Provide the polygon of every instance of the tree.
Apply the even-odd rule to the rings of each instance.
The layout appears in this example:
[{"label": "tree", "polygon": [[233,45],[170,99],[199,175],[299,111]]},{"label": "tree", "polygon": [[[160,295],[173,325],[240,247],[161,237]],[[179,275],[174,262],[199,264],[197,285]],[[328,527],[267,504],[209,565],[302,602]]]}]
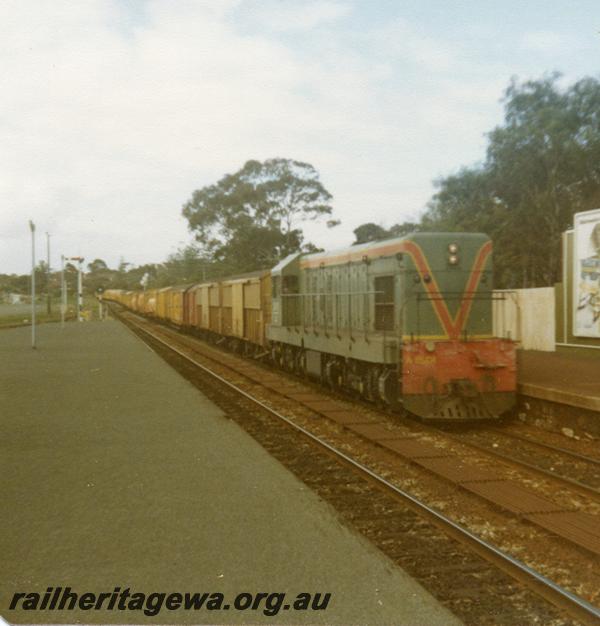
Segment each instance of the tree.
[{"label": "tree", "polygon": [[499,286],[512,288],[551,285],[560,278],[561,262],[561,233],[570,226],[574,212],[595,208],[600,200],[600,82],[590,78],[583,79],[564,91],[557,87],[558,73],[520,84],[514,78],[504,94],[505,122],[490,132],[485,162],[437,181],[437,189],[422,220],[423,229],[432,230],[479,230],[487,233],[495,240],[496,281]]},{"label": "tree", "polygon": [[382,226],[370,222],[361,225],[354,229],[353,232],[355,236],[355,241],[353,245],[355,245],[378,240],[385,239],[388,233]]},{"label": "tree", "polygon": [[411,222],[405,222],[396,224],[391,227],[388,232],[390,237],[402,237],[408,234],[416,232],[422,229],[421,225],[419,223]]},{"label": "tree", "polygon": [[388,229],[374,223],[370,222],[361,225],[354,230],[355,240],[353,245],[403,236],[421,229],[421,225],[413,222],[405,222],[394,225]]},{"label": "tree", "polygon": [[176,253],[169,255],[168,260],[153,271],[148,271],[150,278],[150,285],[164,286],[176,284],[182,284],[196,282],[203,280],[211,276],[210,268],[211,264],[209,259],[203,257],[196,246],[189,245],[179,249]]},{"label": "tree", "polygon": [[[319,174],[312,165],[288,159],[275,158],[264,162],[250,161],[244,166],[249,180],[254,181],[261,193],[265,193],[266,201],[263,205],[267,212],[264,216],[268,225],[278,227],[285,236],[288,248],[293,247],[297,237],[295,233],[298,223],[331,215],[332,211],[330,204],[332,197],[319,180]],[[327,227],[339,225],[339,220],[328,220]]]},{"label": "tree", "polygon": [[[224,175],[217,183],[193,192],[191,199],[183,206],[182,213],[188,221],[189,229],[194,233],[203,255],[232,272],[255,269],[272,264],[288,254],[300,250],[304,239],[299,225],[306,220],[314,220],[332,215],[331,195],[320,182],[318,172],[309,164],[287,159],[276,158],[261,162],[254,160],[248,161],[237,173]],[[329,219],[328,227],[336,226],[338,221]]]},{"label": "tree", "polygon": [[48,283],[48,266],[45,260],[40,260],[36,266],[35,271],[36,291],[37,289],[38,294],[46,291]]},{"label": "tree", "polygon": [[125,286],[124,283],[118,285],[117,278],[118,272],[109,268],[105,261],[101,259],[95,259],[87,265],[88,272],[86,274],[83,283],[85,292],[96,294],[100,290],[105,290],[111,287],[118,287]]},{"label": "tree", "polygon": [[101,271],[109,269],[104,260],[100,259],[96,259],[87,265],[88,272],[92,273]]},{"label": "tree", "polygon": [[30,292],[30,275],[28,274],[21,275],[11,274],[10,275],[4,274],[0,274],[0,292],[25,294]]}]

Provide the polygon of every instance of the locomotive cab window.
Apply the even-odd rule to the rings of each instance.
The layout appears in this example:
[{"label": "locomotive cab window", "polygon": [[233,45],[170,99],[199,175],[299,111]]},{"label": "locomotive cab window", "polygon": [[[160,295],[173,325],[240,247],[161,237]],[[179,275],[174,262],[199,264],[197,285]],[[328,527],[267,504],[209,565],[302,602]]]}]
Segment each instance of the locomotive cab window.
[{"label": "locomotive cab window", "polygon": [[282,304],[283,320],[283,324],[287,326],[294,326],[300,324],[300,319],[299,306],[300,308],[299,298],[295,297],[290,297],[299,293],[299,281],[297,275],[289,275],[283,277],[281,288],[283,299]]},{"label": "locomotive cab window", "polygon": [[283,294],[298,294],[298,286],[299,282],[298,280],[298,276],[294,275],[283,276]]},{"label": "locomotive cab window", "polygon": [[375,330],[394,330],[394,325],[395,310],[394,301],[394,276],[381,276],[375,278],[374,282],[375,294]]}]

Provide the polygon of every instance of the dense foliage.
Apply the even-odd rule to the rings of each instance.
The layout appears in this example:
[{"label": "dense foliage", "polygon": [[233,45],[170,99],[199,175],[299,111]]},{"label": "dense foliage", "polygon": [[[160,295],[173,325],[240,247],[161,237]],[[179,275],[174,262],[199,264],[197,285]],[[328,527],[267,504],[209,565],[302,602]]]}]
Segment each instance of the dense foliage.
[{"label": "dense foliage", "polygon": [[[504,123],[489,132],[486,158],[482,164],[465,168],[436,182],[436,192],[416,228],[422,230],[481,231],[491,236],[495,244],[496,286],[512,288],[550,285],[560,280],[561,264],[561,233],[572,225],[573,213],[600,207],[600,81],[586,78],[563,90],[558,85],[559,75],[554,75],[521,84],[513,80],[504,95],[505,116]],[[355,230],[357,244],[366,229],[374,240],[382,237],[373,230],[373,224],[366,224]],[[384,236],[395,236],[393,226]]]},{"label": "dense foliage", "polygon": [[[318,172],[309,164],[287,159],[276,158],[262,162],[250,160],[237,173],[225,175],[216,183],[193,192],[191,199],[184,206],[182,212],[198,243],[201,255],[225,273],[243,272],[273,265],[290,253],[303,249],[304,237],[299,225],[303,221],[329,217],[332,212],[330,202],[332,197],[319,180]],[[327,226],[335,226],[338,222],[328,219]]]},{"label": "dense foliage", "polygon": [[354,245],[385,239],[404,236],[409,233],[417,231],[421,229],[420,224],[412,222],[406,222],[394,225],[388,229],[374,223],[370,222],[361,225],[353,231],[355,238]]}]

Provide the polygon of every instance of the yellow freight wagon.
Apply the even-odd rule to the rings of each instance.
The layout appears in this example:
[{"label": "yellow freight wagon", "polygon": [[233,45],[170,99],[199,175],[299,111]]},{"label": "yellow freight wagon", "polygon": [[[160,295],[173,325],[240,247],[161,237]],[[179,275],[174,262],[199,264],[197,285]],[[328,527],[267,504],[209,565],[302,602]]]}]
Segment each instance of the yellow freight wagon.
[{"label": "yellow freight wagon", "polygon": [[143,312],[148,315],[152,316],[156,316],[156,297],[157,289],[148,289],[145,293],[144,308]]},{"label": "yellow freight wagon", "polygon": [[170,288],[166,295],[167,307],[167,320],[178,326],[183,326],[184,299],[184,295],[189,286],[178,286]]},{"label": "yellow freight wagon", "polygon": [[262,272],[260,275],[249,280],[244,285],[244,307],[243,311],[244,317],[244,339],[253,343],[261,345],[266,345],[266,325],[270,323],[271,317],[271,279],[270,272]]},{"label": "yellow freight wagon", "polygon": [[232,312],[232,281],[225,281],[221,283],[221,307],[220,311],[221,317],[221,324],[220,333],[226,336],[232,335],[233,326],[232,321],[233,317]]},{"label": "yellow freight wagon", "polygon": [[211,283],[207,283],[197,286],[195,302],[196,310],[196,324],[199,328],[206,329],[210,329],[210,318],[209,314],[210,308],[210,299],[209,295]]},{"label": "yellow freight wagon", "polygon": [[167,296],[171,289],[171,287],[163,287],[165,288],[158,289],[156,295],[156,317],[163,320],[168,320],[168,313]]},{"label": "yellow freight wagon", "polygon": [[209,309],[209,330],[216,333],[221,333],[221,287],[220,283],[212,283],[209,287],[208,291]]},{"label": "yellow freight wagon", "polygon": [[209,290],[212,283],[202,283],[190,287],[186,293],[184,299],[184,325],[196,329],[209,329]]},{"label": "yellow freight wagon", "polygon": [[122,290],[118,289],[106,289],[102,295],[103,300],[112,301],[120,303],[122,295]]},{"label": "yellow freight wagon", "polygon": [[233,279],[223,281],[222,286],[222,321],[221,334],[241,339],[254,344],[265,345],[265,325],[270,322],[270,273],[266,271],[261,271]]}]

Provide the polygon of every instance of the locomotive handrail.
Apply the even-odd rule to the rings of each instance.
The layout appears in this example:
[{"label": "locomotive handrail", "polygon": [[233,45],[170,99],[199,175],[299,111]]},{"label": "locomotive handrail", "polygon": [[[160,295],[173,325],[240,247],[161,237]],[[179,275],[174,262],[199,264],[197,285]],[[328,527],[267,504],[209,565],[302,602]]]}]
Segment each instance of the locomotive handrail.
[{"label": "locomotive handrail", "polygon": [[384,291],[352,291],[350,292],[322,292],[306,293],[308,292],[293,294],[285,294],[281,293],[279,297],[320,297],[324,296],[326,297],[341,296],[368,295],[384,294]]},{"label": "locomotive handrail", "polygon": [[506,297],[507,293],[495,293],[492,291],[486,293],[472,292],[443,292],[436,294],[421,293],[413,294],[419,300],[439,300],[460,299],[502,301],[507,299]]}]

